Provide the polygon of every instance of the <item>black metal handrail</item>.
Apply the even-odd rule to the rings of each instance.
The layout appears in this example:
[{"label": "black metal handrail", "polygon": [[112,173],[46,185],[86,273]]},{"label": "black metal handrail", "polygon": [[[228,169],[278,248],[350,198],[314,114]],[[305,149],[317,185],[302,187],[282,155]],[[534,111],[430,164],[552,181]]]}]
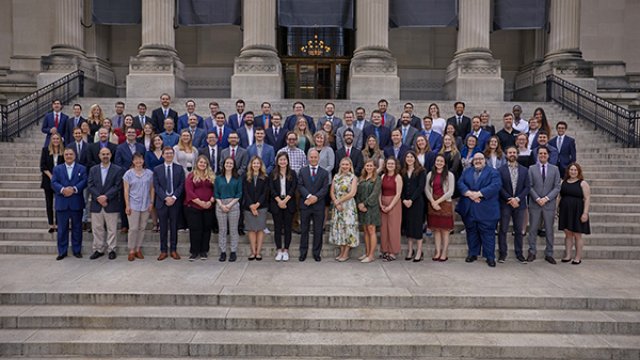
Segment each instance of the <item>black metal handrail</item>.
[{"label": "black metal handrail", "polygon": [[617,143],[619,141],[629,147],[640,147],[640,112],[636,111],[632,111],[608,101],[600,97],[595,94],[557,76],[553,75],[549,75],[546,80],[547,102],[552,100],[561,105],[563,110],[566,109],[575,113],[579,119],[582,118],[594,124],[596,130],[599,129],[612,136]]},{"label": "black metal handrail", "polygon": [[16,101],[9,104],[0,106],[1,120],[0,137],[0,141],[11,141],[16,137],[20,137],[21,131],[39,122],[42,117],[51,110],[51,104],[54,99],[59,99],[63,104],[68,102],[75,97],[84,95],[84,71],[77,70]]}]

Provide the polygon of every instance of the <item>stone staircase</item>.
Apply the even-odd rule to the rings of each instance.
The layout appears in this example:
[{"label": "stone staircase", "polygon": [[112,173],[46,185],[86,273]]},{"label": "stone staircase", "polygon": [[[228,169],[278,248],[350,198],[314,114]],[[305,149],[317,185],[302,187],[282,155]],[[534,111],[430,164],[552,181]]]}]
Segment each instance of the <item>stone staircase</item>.
[{"label": "stone staircase", "polygon": [[[146,233],[143,261],[126,262],[126,236],[119,235],[118,260],[67,259],[56,263],[56,238],[48,233],[38,163],[43,136],[35,127],[12,143],[0,143],[0,336],[0,356],[10,358],[235,358],[272,358],[517,359],[640,359],[640,218],[640,165],[636,164],[640,150],[623,148],[551,103],[523,103],[526,114],[543,105],[552,124],[561,119],[569,123],[569,134],[578,140],[578,159],[592,188],[591,235],[586,237],[584,265],[550,265],[540,261],[523,266],[515,262],[510,252],[507,262],[491,270],[484,264],[465,264],[466,241],[458,232],[452,236],[449,263],[375,262],[369,266],[352,261],[340,265],[329,260],[337,251],[325,241],[322,263],[296,262],[299,237],[294,236],[290,263],[274,263],[275,247],[267,234],[263,262],[248,262],[248,240],[242,237],[237,264],[217,263],[217,238],[213,234],[208,262],[154,261],[158,250],[158,234]],[[515,103],[469,104],[467,114],[487,110],[492,114],[497,128],[502,114]],[[94,102],[112,110],[115,99],[79,99],[85,110]],[[315,117],[320,114],[324,101],[307,101],[307,112]],[[188,236],[180,233],[178,253],[188,253]],[[556,258],[563,253],[563,235],[556,232]],[[91,233],[84,233],[83,254],[91,252]],[[338,112],[360,105],[336,100]],[[227,113],[232,112],[234,100],[218,101]],[[273,108],[290,109],[291,101],[277,101]],[[438,102],[446,118],[453,103]],[[427,258],[433,250],[432,238],[425,241]],[[415,102],[418,116],[429,103]],[[127,99],[127,108],[134,108],[141,99]],[[392,106],[390,113],[400,114],[400,106]],[[195,99],[203,109],[209,100]],[[151,109],[156,101],[145,100]],[[249,103],[248,109],[258,109],[257,105]],[[357,248],[352,255],[359,256],[362,250]],[[456,231],[463,227],[457,218]]]}]

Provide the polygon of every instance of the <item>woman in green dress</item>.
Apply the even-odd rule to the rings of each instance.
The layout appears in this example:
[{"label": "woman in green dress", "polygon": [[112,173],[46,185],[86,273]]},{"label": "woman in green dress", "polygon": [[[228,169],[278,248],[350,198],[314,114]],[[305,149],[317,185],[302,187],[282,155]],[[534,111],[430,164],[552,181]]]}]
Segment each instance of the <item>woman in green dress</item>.
[{"label": "woman in green dress", "polygon": [[329,242],[340,247],[340,253],[336,260],[341,262],[348,261],[350,248],[359,246],[359,238],[357,216],[357,212],[355,198],[357,190],[357,177],[354,175],[353,166],[350,158],[346,157],[340,161],[338,174],[336,174],[332,182],[330,193],[332,204],[332,224],[329,238]]},{"label": "woman in green dress", "polygon": [[362,173],[359,180],[356,198],[357,206],[359,213],[359,223],[364,227],[364,236],[366,252],[359,260],[363,263],[368,263],[375,260],[375,252],[377,245],[377,240],[376,227],[380,225],[380,214],[379,199],[381,188],[381,182],[380,178],[377,174],[377,163],[375,159],[370,159],[365,162]]}]

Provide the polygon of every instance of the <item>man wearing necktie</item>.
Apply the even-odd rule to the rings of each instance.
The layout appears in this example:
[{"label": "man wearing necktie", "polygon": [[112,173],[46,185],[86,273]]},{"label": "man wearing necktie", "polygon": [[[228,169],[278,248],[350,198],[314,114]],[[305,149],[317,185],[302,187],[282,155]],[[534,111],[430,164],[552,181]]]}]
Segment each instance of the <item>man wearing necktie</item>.
[{"label": "man wearing necktie", "polygon": [[576,148],[575,139],[567,135],[566,136],[567,125],[565,121],[560,121],[556,124],[557,136],[549,141],[549,145],[555,147],[558,151],[558,159],[556,164],[559,169],[561,177],[564,178],[565,171],[571,163],[576,162]]},{"label": "man wearing necktie", "polygon": [[262,113],[258,116],[254,116],[254,126],[258,127],[262,127],[266,130],[270,128],[272,126],[271,121],[272,123],[271,104],[268,102],[263,102],[261,105],[261,109]]},{"label": "man wearing necktie", "polygon": [[122,128],[124,124],[123,125],[124,116],[125,106],[124,102],[120,101],[117,101],[115,105],[115,115],[111,118],[112,122],[113,129],[120,128]]},{"label": "man wearing necktie", "polygon": [[146,122],[150,120],[146,115],[147,106],[143,103],[139,103],[137,106],[138,114],[135,118],[134,116],[133,127],[136,129],[142,131]]},{"label": "man wearing necktie", "polygon": [[[158,214],[160,229],[160,244],[161,252],[158,258],[158,262],[168,258],[168,251],[173,259],[177,260],[181,259],[177,251],[178,222],[181,216],[182,205],[178,200],[183,194],[185,182],[185,175],[182,166],[173,163],[174,155],[174,150],[170,147],[165,147],[163,150],[164,163],[159,165],[154,168],[154,175],[153,179],[155,192],[155,205]],[[166,243],[169,239],[169,245]]]},{"label": "man wearing necktie", "polygon": [[171,102],[171,98],[169,94],[163,93],[160,98],[161,107],[154,109],[152,113],[151,122],[155,129],[156,133],[161,133],[165,131],[164,122],[166,118],[172,118],[174,122],[174,128],[176,125],[175,121],[178,119],[178,115],[176,111],[170,108]]},{"label": "man wearing necktie", "polygon": [[307,256],[310,226],[312,220],[313,222],[314,236],[312,250],[314,260],[318,262],[321,261],[322,242],[323,235],[325,199],[329,189],[329,173],[318,165],[319,159],[319,152],[314,147],[308,151],[308,159],[309,165],[300,169],[298,189],[300,193],[300,209],[301,229],[300,252],[299,261],[305,261]]},{"label": "man wearing necktie", "polygon": [[271,173],[275,166],[275,152],[274,148],[265,142],[265,130],[258,126],[255,130],[255,142],[247,150],[249,160],[255,156],[257,156],[261,158],[265,167],[267,174]]},{"label": "man wearing necktie", "polygon": [[[46,136],[45,141],[43,146],[47,147],[49,144],[51,134],[59,133],[61,137],[65,138],[67,134],[67,124],[69,117],[65,114],[61,112],[62,108],[61,100],[55,99],[52,102],[52,112],[47,113],[44,118],[42,124],[41,130]],[[64,139],[67,144],[68,142]]]},{"label": "man wearing necktie", "polygon": [[65,145],[68,145],[74,142],[73,132],[75,128],[79,128],[83,122],[87,122],[82,116],[82,108],[80,104],[73,104],[73,117],[69,118],[68,122],[68,126],[66,126],[64,135]]},{"label": "man wearing necktie", "polygon": [[456,136],[463,138],[464,140],[471,131],[471,119],[464,115],[465,103],[457,100],[454,104],[455,115],[447,119],[447,124],[452,124],[456,129]]}]

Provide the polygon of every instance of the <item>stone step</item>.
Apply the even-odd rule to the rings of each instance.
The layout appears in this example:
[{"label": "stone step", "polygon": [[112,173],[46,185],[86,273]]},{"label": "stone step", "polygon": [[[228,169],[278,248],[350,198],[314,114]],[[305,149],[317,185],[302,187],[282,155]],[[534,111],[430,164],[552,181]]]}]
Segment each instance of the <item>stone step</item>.
[{"label": "stone step", "polygon": [[[29,208],[45,209],[45,205],[44,192],[41,198],[0,198],[0,207],[5,208],[15,206],[18,204],[22,207]],[[37,191],[36,189],[32,191]],[[39,190],[42,191],[42,189]]]},{"label": "stone step", "polygon": [[0,189],[15,189],[19,191],[30,190],[35,190],[40,188],[40,181],[0,181]]},{"label": "stone step", "polygon": [[605,186],[607,187],[599,186],[591,187],[591,193],[595,195],[640,195],[640,187],[622,186]]},{"label": "stone step", "polygon": [[30,173],[4,173],[0,172],[0,182],[13,181],[22,181],[31,182],[40,181],[42,178],[42,173],[37,169]]},{"label": "stone step", "polygon": [[392,332],[400,331],[455,332],[516,332],[525,333],[548,332],[568,334],[640,335],[640,313],[624,311],[562,310],[528,309],[404,308],[400,309],[329,308],[267,307],[189,306],[96,306],[74,305],[48,305],[28,306],[14,305],[0,307],[0,322],[3,328],[28,329],[69,329],[78,328],[89,329],[160,330],[168,328],[175,330],[231,330],[254,331],[264,330],[277,331],[351,331]]},{"label": "stone step", "polygon": [[303,332],[269,331],[185,331],[163,330],[95,330],[75,329],[71,330],[30,329],[26,330],[0,330],[0,348],[3,356],[27,356],[84,355],[89,353],[96,357],[145,356],[167,357],[171,356],[244,357],[271,355],[276,356],[303,356],[307,355],[337,357],[386,357],[445,356],[531,359],[531,354],[540,359],[564,359],[568,358],[597,359],[609,358],[624,359],[637,358],[640,354],[636,336],[567,334],[561,336],[555,333],[524,333],[406,332],[337,332],[307,331]]}]

